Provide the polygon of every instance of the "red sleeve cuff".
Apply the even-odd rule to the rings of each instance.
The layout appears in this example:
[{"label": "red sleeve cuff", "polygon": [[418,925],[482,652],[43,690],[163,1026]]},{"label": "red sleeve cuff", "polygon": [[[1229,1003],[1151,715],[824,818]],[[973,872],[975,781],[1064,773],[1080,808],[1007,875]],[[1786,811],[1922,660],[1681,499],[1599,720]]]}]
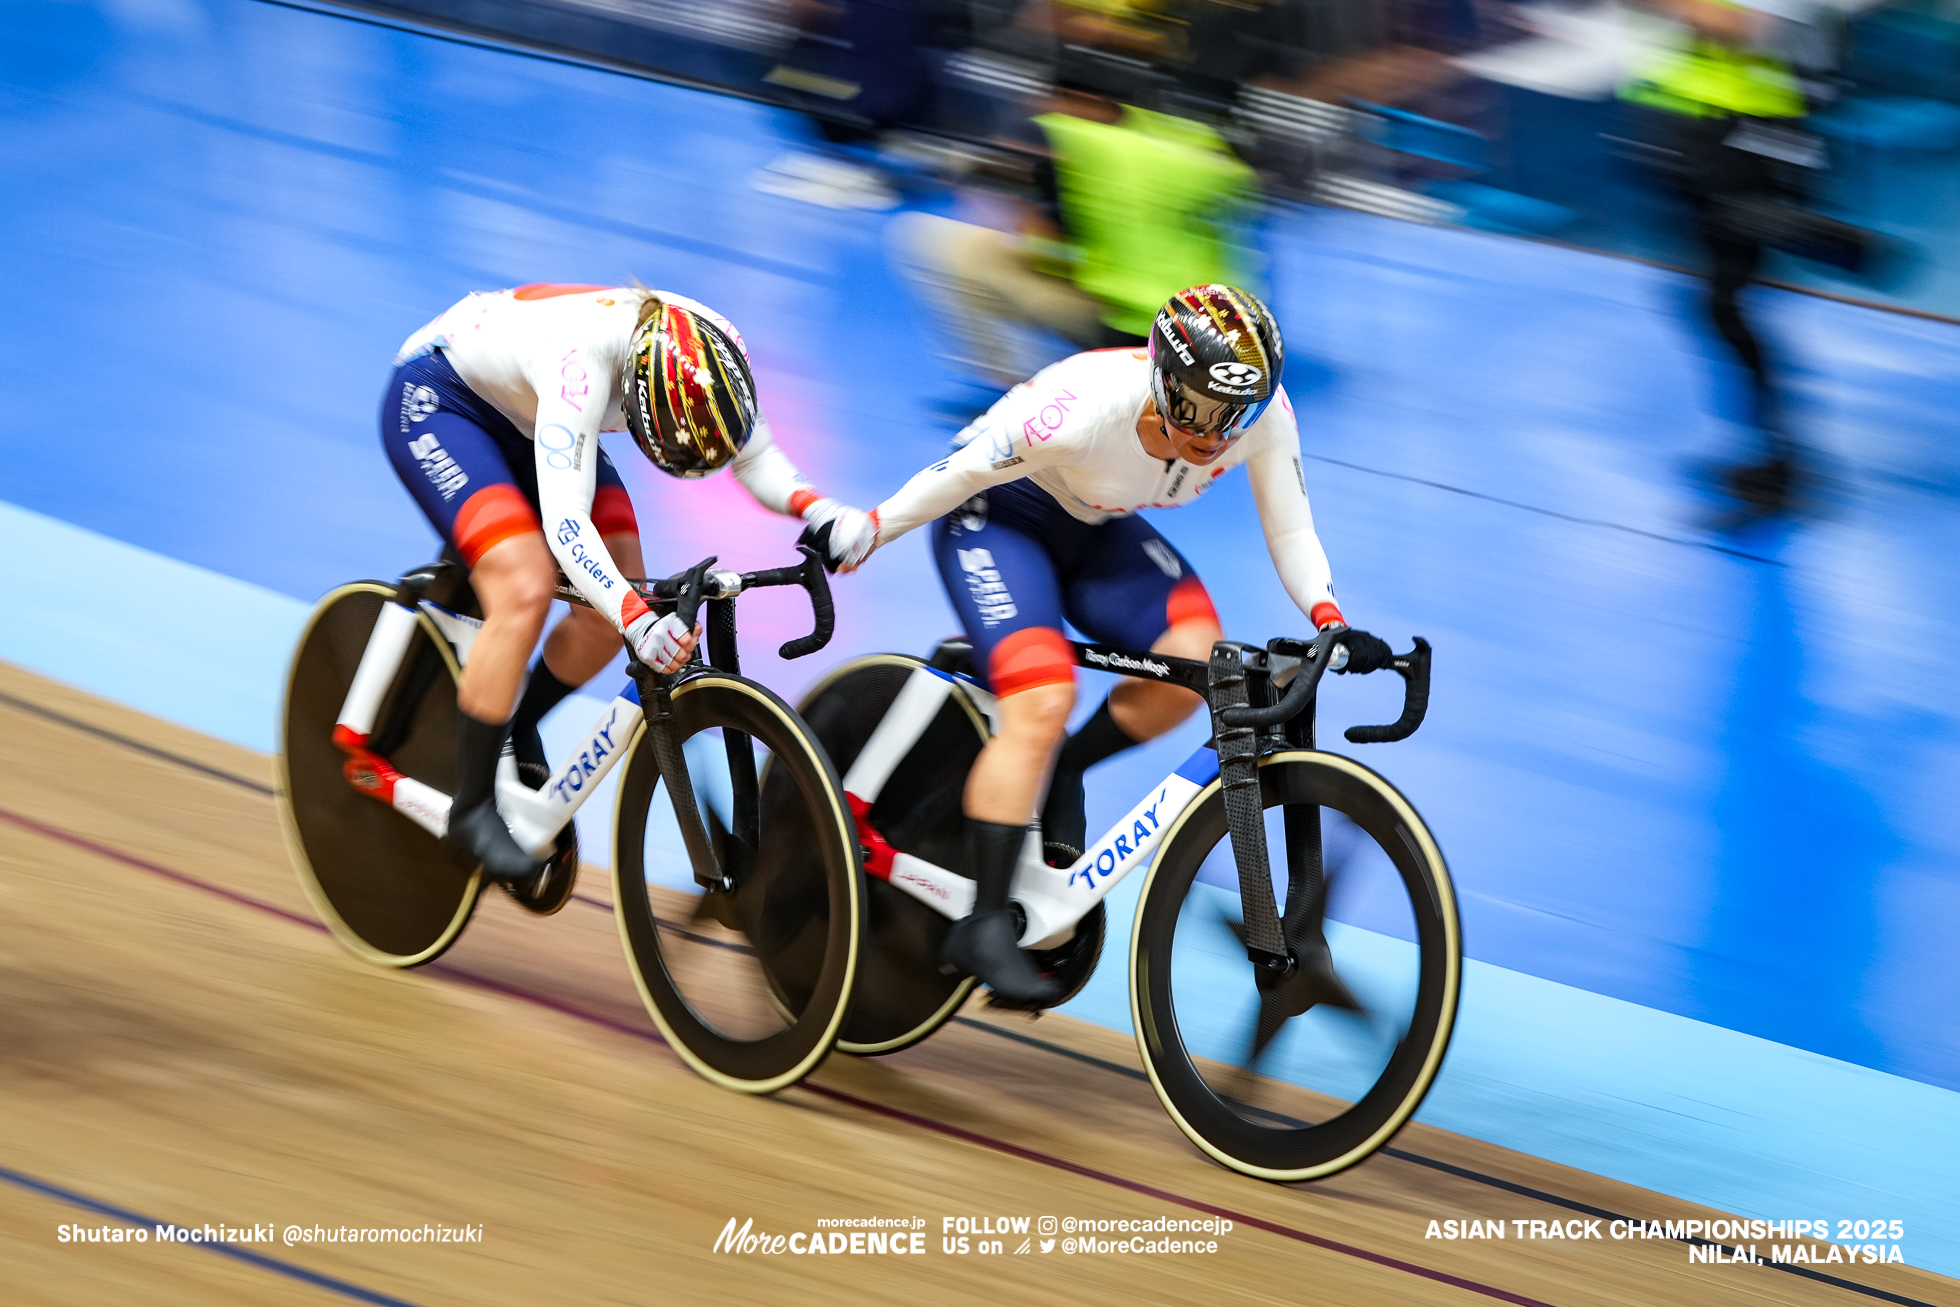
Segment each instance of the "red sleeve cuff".
[{"label": "red sleeve cuff", "polygon": [[1332,624],[1346,625],[1344,618],[1336,605],[1330,602],[1323,602],[1314,606],[1308,615],[1317,630]]},{"label": "red sleeve cuff", "polygon": [[630,626],[640,618],[651,611],[638,592],[630,589],[622,603],[621,610],[620,624],[622,631]]}]

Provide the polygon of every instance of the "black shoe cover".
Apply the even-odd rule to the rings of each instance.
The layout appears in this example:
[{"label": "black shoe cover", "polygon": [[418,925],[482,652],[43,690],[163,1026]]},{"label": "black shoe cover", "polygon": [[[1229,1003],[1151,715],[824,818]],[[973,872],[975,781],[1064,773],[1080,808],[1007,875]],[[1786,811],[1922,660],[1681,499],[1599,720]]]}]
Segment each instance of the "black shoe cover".
[{"label": "black shoe cover", "polygon": [[481,862],[486,878],[498,881],[512,881],[536,876],[544,867],[516,844],[493,802],[486,801],[461,811],[452,810],[445,841]]},{"label": "black shoe cover", "polygon": [[988,986],[998,998],[1018,1005],[1045,1006],[1061,998],[1061,985],[1043,975],[1029,955],[1020,948],[1011,908],[973,914],[954,923],[946,938],[942,952],[942,962],[974,976]]},{"label": "black shoe cover", "polygon": [[[513,727],[510,743],[522,777],[531,789],[540,789],[551,773],[541,736],[535,726],[521,728]],[[531,784],[530,775],[541,775],[542,779],[535,784]]]},{"label": "black shoe cover", "polygon": [[1086,808],[1082,774],[1058,771],[1052,777],[1049,793],[1042,810],[1042,837],[1045,860],[1052,866],[1065,867],[1072,865],[1081,855],[1086,838]]}]

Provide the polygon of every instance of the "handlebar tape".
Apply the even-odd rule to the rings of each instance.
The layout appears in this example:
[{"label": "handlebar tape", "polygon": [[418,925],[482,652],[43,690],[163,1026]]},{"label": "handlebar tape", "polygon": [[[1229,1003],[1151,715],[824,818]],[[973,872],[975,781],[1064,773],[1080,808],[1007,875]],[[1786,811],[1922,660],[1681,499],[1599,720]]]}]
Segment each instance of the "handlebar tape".
[{"label": "handlebar tape", "polygon": [[1263,708],[1245,706],[1225,708],[1219,712],[1219,719],[1228,726],[1262,728],[1270,727],[1298,715],[1313,696],[1331,658],[1334,642],[1331,637],[1339,634],[1338,630],[1331,628],[1319,638],[1314,658],[1301,667],[1279,702]]},{"label": "handlebar tape", "polygon": [[821,649],[829,642],[834,630],[834,606],[820,551],[806,544],[798,546],[805,556],[799,580],[810,597],[815,621],[814,629],[810,634],[785,642],[779,649],[779,655],[786,660],[800,658]]},{"label": "handlebar tape", "polygon": [[1394,724],[1379,726],[1357,726],[1348,728],[1343,735],[1352,743],[1396,742],[1408,738],[1419,728],[1425,718],[1430,694],[1431,647],[1422,637],[1415,637],[1414,648],[1410,654],[1395,659],[1391,667],[1405,679],[1405,700],[1402,714]]}]

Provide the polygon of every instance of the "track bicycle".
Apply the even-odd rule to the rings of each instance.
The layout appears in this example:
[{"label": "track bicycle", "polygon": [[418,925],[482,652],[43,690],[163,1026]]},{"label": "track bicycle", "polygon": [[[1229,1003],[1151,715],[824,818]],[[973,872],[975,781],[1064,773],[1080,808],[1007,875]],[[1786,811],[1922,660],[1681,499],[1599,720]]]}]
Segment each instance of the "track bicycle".
[{"label": "track bicycle", "polygon": [[[1241,1173],[1282,1182],[1324,1178],[1367,1158],[1407,1123],[1433,1083],[1452,1033],[1462,972],[1460,926],[1450,877],[1436,842],[1411,804],[1374,770],[1314,746],[1317,690],[1340,628],[1306,641],[1276,639],[1263,648],[1220,641],[1208,663],[1077,642],[1078,666],[1184,685],[1206,698],[1215,734],[1067,867],[1045,863],[1038,828],[1029,833],[1011,892],[1024,947],[1071,998],[1094,971],[1106,929],[1103,899],[1128,874],[1147,865],[1130,948],[1130,1004],[1139,1051],[1157,1094],[1181,1130],[1212,1158]],[[991,696],[972,678],[968,646],[950,641],[928,659],[883,653],[836,668],[799,707],[843,774],[869,879],[870,916],[857,995],[839,1046],[856,1055],[896,1052],[928,1036],[956,1012],[976,982],[939,971],[939,949],[950,923],[972,911],[974,882],[959,873],[963,779],[990,732]],[[1393,725],[1349,728],[1350,742],[1387,742],[1412,735],[1426,715],[1431,649],[1422,639],[1391,665],[1404,679],[1403,712]]]},{"label": "track bicycle", "polygon": [[[713,557],[664,581],[629,581],[658,613],[676,611],[690,625],[706,602],[706,649],[671,677],[629,658],[630,678],[606,706],[577,749],[547,776],[522,775],[508,744],[498,766],[496,802],[518,844],[546,863],[537,878],[506,887],[525,910],[547,916],[569,901],[578,867],[574,814],[621,762],[613,838],[615,916],[637,988],[660,1031],[688,1064],[711,1081],[745,1092],[773,1092],[805,1077],[834,1047],[853,989],[865,911],[853,824],[834,770],[795,710],[765,687],[740,675],[735,608],[738,595],[764,587],[799,586],[810,596],[816,629],[781,646],[783,658],[803,657],[827,644],[834,624],[827,578],[812,548],[796,566],[743,574],[716,568]],[[388,582],[346,584],[322,599],[303,633],[289,678],[280,759],[280,805],[295,865],[310,899],[335,936],[360,958],[389,967],[414,967],[435,959],[460,936],[482,893],[482,868],[443,841],[455,778],[456,686],[482,623],[465,567],[452,557]],[[576,590],[561,581],[559,597],[583,604]]]}]

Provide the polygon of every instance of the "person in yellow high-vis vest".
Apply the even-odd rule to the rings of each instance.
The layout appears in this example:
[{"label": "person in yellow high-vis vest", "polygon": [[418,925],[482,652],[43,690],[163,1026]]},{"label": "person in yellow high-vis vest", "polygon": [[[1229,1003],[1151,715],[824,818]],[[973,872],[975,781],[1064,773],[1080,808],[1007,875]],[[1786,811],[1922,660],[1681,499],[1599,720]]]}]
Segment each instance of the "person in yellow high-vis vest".
[{"label": "person in yellow high-vis vest", "polygon": [[1252,213],[1258,197],[1256,174],[1205,124],[1120,103],[1077,82],[1053,95],[1047,110],[1030,120],[1043,149],[1035,170],[1036,203],[1023,212],[1020,232],[1011,233],[928,214],[909,213],[894,220],[888,236],[895,260],[932,310],[955,361],[989,384],[1010,386],[1050,360],[1025,358],[1018,329],[1030,326],[1052,332],[1079,349],[1142,344],[1154,315],[1169,295],[1189,285],[1246,282],[1245,256],[1234,235]]},{"label": "person in yellow high-vis vest", "polygon": [[1809,109],[1803,87],[1790,64],[1763,48],[1766,16],[1724,0],[1656,0],[1652,7],[1678,24],[1677,40],[1650,50],[1636,63],[1620,94],[1647,123],[1635,133],[1645,139],[1647,159],[1659,167],[1694,210],[1698,236],[1709,257],[1709,311],[1714,325],[1750,375],[1750,420],[1766,437],[1766,458],[1730,469],[1726,488],[1751,512],[1776,513],[1786,508],[1803,472],[1802,451],[1778,405],[1772,365],[1743,312],[1741,292],[1757,273],[1766,249],[1773,248],[1868,276],[1895,251],[1889,241],[1801,206],[1791,175],[1822,165],[1823,146],[1800,126]]}]

